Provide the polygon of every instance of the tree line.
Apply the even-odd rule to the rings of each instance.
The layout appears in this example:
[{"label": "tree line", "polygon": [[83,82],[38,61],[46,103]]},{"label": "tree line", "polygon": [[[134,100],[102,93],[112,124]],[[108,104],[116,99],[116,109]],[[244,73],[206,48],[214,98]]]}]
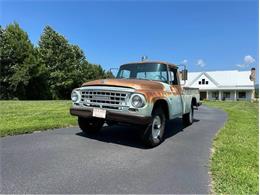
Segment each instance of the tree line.
[{"label": "tree line", "polygon": [[16,22],[8,25],[4,28],[0,25],[0,99],[40,100],[55,99],[68,99],[72,89],[78,87],[84,82],[91,80],[103,78],[109,78],[113,77],[112,73],[108,71],[106,72],[100,65],[92,64],[88,62],[83,51],[79,46],[69,43],[67,39],[49,26],[45,27],[40,37],[40,39],[37,45],[33,45],[27,34]]}]

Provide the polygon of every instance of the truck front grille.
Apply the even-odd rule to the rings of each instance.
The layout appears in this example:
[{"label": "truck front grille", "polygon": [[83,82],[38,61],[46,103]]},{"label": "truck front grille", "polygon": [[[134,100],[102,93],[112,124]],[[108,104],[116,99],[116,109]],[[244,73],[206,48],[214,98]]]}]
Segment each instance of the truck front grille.
[{"label": "truck front grille", "polygon": [[126,100],[128,97],[129,93],[127,92],[110,91],[92,90],[82,90],[81,93],[81,100],[85,106],[96,107],[98,107],[110,109],[122,109],[122,107],[126,107]]}]

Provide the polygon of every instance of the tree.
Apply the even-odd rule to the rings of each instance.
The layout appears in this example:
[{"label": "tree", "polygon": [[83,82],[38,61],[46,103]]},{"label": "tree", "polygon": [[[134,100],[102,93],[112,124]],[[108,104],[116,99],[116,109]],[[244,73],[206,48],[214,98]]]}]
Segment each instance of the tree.
[{"label": "tree", "polygon": [[30,79],[30,75],[29,73],[31,69],[35,66],[36,60],[34,54],[34,50],[33,46],[28,37],[27,33],[21,29],[17,23],[15,23],[7,26],[5,29],[1,27],[0,30],[0,71],[1,75],[0,80],[1,91],[0,96],[1,99],[8,99],[16,97],[20,99],[26,99],[26,87],[28,84]]},{"label": "tree", "polygon": [[83,71],[82,70],[83,74],[83,79],[82,81],[84,82],[92,80],[105,78],[105,72],[102,68],[101,65],[93,64],[89,64],[88,62],[84,62],[83,67],[82,65]]},{"label": "tree", "polygon": [[115,77],[111,71],[107,71],[105,74],[105,78],[115,78]]},{"label": "tree", "polygon": [[55,31],[49,26],[46,26],[40,39],[39,44],[38,53],[39,51],[39,62],[46,67],[48,74],[48,82],[51,92],[53,99],[63,99],[69,97],[72,89],[80,84],[82,76],[82,67],[86,62],[84,54],[82,50],[78,46],[69,44],[65,37],[59,34]]},{"label": "tree", "polygon": [[83,82],[96,79],[112,77],[110,74],[105,72],[100,65],[92,64],[88,63],[82,50],[76,45],[70,44],[66,38],[55,31],[49,26],[45,27],[39,41],[39,45],[35,48],[30,41],[26,32],[21,29],[17,23],[8,25],[5,29],[0,26],[0,99],[11,99],[15,98],[22,99],[68,99],[72,89],[80,86]]}]

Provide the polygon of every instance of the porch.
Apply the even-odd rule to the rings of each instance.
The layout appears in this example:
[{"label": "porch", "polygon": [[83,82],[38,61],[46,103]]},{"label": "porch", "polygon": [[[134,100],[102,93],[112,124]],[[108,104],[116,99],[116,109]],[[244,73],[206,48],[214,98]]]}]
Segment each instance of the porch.
[{"label": "porch", "polygon": [[247,100],[249,101],[254,98],[253,95],[253,90],[209,90],[205,91],[201,90],[200,93],[200,99],[203,100],[222,100],[220,101],[231,100],[235,101],[240,100]]}]

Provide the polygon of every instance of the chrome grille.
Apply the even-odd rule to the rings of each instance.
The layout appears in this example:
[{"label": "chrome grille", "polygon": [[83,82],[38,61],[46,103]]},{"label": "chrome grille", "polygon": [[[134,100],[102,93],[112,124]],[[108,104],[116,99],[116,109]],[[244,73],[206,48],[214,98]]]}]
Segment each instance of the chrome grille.
[{"label": "chrome grille", "polygon": [[81,100],[85,106],[98,107],[106,108],[111,109],[122,109],[122,107],[126,107],[126,98],[128,97],[129,93],[127,92],[109,91],[97,90],[90,90],[86,89],[81,91]]}]

